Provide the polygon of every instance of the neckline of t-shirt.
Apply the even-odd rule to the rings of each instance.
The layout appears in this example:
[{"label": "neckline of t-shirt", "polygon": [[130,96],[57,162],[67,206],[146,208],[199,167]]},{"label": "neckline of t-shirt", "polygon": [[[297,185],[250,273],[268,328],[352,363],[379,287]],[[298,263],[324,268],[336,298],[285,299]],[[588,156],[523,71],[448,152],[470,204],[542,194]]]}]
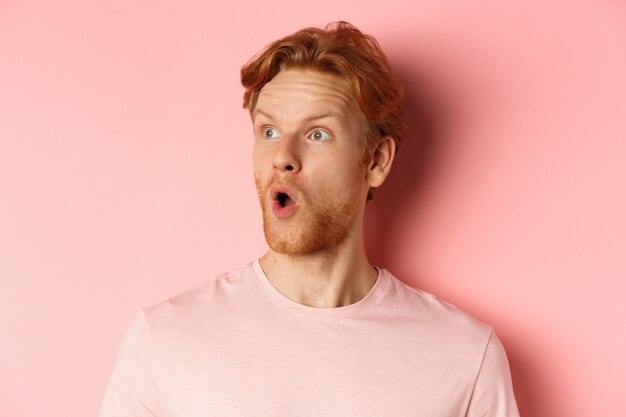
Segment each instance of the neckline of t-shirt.
[{"label": "neckline of t-shirt", "polygon": [[282,307],[295,312],[302,314],[319,317],[344,317],[353,315],[375,302],[383,292],[388,281],[388,277],[385,269],[375,267],[378,272],[376,281],[368,293],[360,300],[356,302],[345,306],[329,308],[314,307],[301,304],[287,297],[275,288],[268,278],[257,259],[249,265],[257,281],[268,296]]}]

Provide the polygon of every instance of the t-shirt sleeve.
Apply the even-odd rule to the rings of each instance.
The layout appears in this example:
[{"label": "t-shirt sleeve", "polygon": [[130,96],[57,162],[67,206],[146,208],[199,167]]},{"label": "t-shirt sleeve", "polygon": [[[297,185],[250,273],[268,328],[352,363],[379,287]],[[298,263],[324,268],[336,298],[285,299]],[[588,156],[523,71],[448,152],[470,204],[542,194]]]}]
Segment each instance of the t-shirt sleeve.
[{"label": "t-shirt sleeve", "polygon": [[513,392],[512,384],[508,362],[504,348],[492,329],[486,348],[482,363],[477,377],[466,417],[520,417]]},{"label": "t-shirt sleeve", "polygon": [[144,313],[140,311],[135,317],[126,332],[122,340],[114,368],[105,393],[99,416],[104,417],[162,417],[162,412],[158,393],[147,366],[147,359],[151,342],[149,330]]}]

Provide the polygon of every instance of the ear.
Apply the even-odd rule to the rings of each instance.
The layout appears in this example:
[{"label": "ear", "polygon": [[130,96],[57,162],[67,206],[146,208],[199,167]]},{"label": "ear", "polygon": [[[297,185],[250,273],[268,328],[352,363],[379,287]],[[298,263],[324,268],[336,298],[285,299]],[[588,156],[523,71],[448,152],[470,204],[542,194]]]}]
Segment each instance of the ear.
[{"label": "ear", "polygon": [[386,136],[380,138],[372,152],[371,158],[368,164],[366,175],[366,179],[370,187],[378,187],[383,184],[391,168],[394,158],[396,150],[396,143],[392,137]]}]

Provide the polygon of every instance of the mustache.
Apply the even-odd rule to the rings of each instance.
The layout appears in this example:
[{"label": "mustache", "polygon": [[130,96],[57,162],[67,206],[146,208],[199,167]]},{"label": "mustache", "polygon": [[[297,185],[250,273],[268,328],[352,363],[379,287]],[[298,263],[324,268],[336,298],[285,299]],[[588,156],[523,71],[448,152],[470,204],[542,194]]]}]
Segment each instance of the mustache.
[{"label": "mustache", "polygon": [[[302,193],[303,191],[299,186],[292,178],[287,176],[283,177],[277,176],[278,175],[273,175],[266,185],[262,185],[263,190],[267,190],[276,185],[285,185],[293,190],[298,193]],[[257,180],[257,184],[259,184],[260,180]]]},{"label": "mustache", "polygon": [[290,176],[281,177],[277,175],[273,175],[270,179],[266,184],[262,184],[260,176],[255,175],[255,182],[259,193],[259,197],[267,196],[269,191],[273,186],[278,185],[284,185],[289,187],[293,195],[299,203],[305,204],[308,200],[306,194],[296,182]]}]

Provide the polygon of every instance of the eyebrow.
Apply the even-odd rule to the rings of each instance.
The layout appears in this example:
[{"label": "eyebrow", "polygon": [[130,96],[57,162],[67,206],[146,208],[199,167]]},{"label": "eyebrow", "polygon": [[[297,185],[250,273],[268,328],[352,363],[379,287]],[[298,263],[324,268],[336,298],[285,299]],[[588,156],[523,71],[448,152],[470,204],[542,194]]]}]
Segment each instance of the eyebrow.
[{"label": "eyebrow", "polygon": [[[309,116],[301,120],[308,122],[325,118],[329,118],[332,117],[340,120],[344,117],[342,113],[332,111],[331,112],[315,115]],[[253,119],[259,114],[271,120],[274,120],[273,116],[259,109],[255,109],[252,115]]]}]

